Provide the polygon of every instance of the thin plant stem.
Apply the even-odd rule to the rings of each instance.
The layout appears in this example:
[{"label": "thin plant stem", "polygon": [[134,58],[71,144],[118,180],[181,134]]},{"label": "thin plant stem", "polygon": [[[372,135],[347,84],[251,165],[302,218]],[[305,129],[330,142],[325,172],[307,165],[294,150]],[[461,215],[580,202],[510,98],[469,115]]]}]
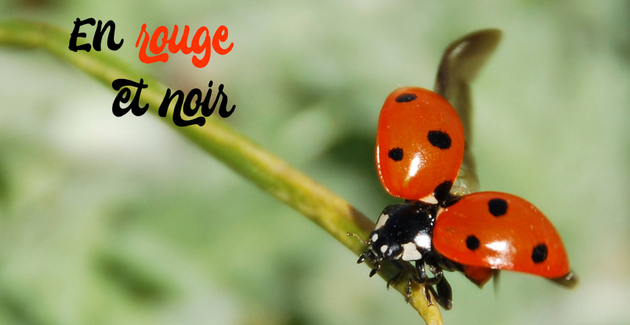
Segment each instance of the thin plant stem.
[{"label": "thin plant stem", "polygon": [[[278,157],[265,150],[218,118],[210,117],[202,127],[195,126],[181,127],[174,126],[171,115],[161,119],[175,130],[241,175],[280,201],[292,207],[326,231],[358,256],[366,246],[354,238],[347,236],[348,231],[366,239],[374,227],[374,223],[344,200],[313,180]],[[62,60],[75,66],[99,81],[109,88],[114,80],[122,78],[138,82],[142,78],[149,87],[141,92],[140,103],[149,103],[149,112],[156,115],[167,88],[165,85],[132,69],[116,58],[103,52],[69,51],[68,46],[70,32],[42,23],[19,21],[5,21],[0,23],[0,46],[9,47],[44,49]],[[418,311],[427,324],[442,324],[441,312],[434,301],[428,303],[420,285],[414,283],[409,304]],[[379,274],[387,280],[393,277],[398,270],[390,264],[385,263]],[[393,287],[404,295],[407,289],[406,281],[400,281]]]}]

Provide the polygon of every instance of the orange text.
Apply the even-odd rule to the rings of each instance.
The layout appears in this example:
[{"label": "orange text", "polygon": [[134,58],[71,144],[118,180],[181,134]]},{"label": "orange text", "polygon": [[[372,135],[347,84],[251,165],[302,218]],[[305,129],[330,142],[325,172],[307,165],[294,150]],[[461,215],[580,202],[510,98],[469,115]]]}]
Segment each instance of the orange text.
[{"label": "orange text", "polygon": [[221,44],[227,42],[228,36],[228,30],[226,26],[222,25],[217,28],[212,38],[207,27],[202,27],[197,30],[192,38],[190,46],[188,46],[189,26],[185,25],[180,41],[177,43],[176,39],[178,32],[178,25],[174,26],[172,33],[169,38],[169,32],[166,27],[160,26],[150,35],[146,30],[147,25],[143,24],[138,38],[136,43],[136,47],[140,46],[139,57],[140,61],[147,64],[158,62],[167,62],[169,58],[169,53],[162,53],[168,44],[168,52],[174,54],[180,51],[184,54],[196,53],[192,58],[192,64],[198,68],[204,68],[209,62],[212,50],[220,55],[224,55],[228,53],[232,50],[234,43],[230,42],[227,46],[223,47]]}]

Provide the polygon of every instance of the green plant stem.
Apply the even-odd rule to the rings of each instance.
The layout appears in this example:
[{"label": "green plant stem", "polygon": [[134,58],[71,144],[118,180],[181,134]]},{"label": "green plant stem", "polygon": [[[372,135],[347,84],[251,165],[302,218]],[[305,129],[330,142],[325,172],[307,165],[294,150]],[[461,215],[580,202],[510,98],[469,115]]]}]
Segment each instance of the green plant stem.
[{"label": "green plant stem", "polygon": [[[313,221],[357,255],[364,251],[365,246],[354,238],[346,236],[347,232],[355,233],[366,239],[375,224],[344,200],[268,151],[264,150],[254,143],[217,118],[208,118],[204,126],[176,127],[172,121],[172,106],[168,116],[161,119],[187,138],[240,174],[279,200],[287,204]],[[23,48],[42,48],[83,71],[110,87],[114,80],[121,78],[138,81],[142,78],[149,87],[141,92],[141,103],[148,103],[150,112],[156,115],[167,88],[159,82],[131,69],[115,58],[102,52],[73,52],[68,49],[70,32],[46,24],[20,21],[5,21],[0,24],[0,46],[13,46]],[[442,324],[441,314],[435,302],[428,304],[419,284],[414,284],[410,303],[428,324]],[[385,279],[391,279],[397,272],[393,265],[385,264],[379,275]],[[405,281],[400,281],[394,287],[403,294],[407,291]]]}]

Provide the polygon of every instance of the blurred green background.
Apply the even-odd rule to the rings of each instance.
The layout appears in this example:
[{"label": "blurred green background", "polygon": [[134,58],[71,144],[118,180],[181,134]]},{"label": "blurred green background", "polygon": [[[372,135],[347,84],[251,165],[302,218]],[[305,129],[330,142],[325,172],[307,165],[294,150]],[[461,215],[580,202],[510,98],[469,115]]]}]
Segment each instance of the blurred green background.
[{"label": "blurred green background", "polygon": [[[209,80],[224,84],[230,103],[238,106],[228,123],[340,195],[374,220],[385,205],[398,201],[386,195],[377,178],[373,158],[375,131],[380,106],[390,91],[405,84],[431,88],[442,51],[452,41],[476,29],[494,27],[504,30],[503,42],[474,85],[474,147],[482,189],[510,192],[531,200],[553,221],[563,238],[581,285],[570,291],[533,276],[504,272],[497,296],[490,285],[481,291],[459,274],[446,274],[454,288],[454,309],[442,313],[446,324],[630,324],[630,150],[630,1],[376,1],[372,0],[316,1],[155,1],[1,0],[0,17],[45,21],[71,30],[76,17],[116,21],[116,36],[126,41],[114,55],[175,89],[205,88]],[[116,93],[45,52],[0,48],[0,324],[420,324],[424,323],[398,292],[386,291],[384,281],[368,278],[368,267],[355,265],[356,257],[310,221],[247,182],[178,135],[160,119],[151,116],[114,118],[110,108]],[[190,55],[170,55],[169,63],[142,64],[134,44],[143,22],[153,31],[157,26],[227,27],[234,49],[226,56],[213,55],[206,69],[193,68]]]}]

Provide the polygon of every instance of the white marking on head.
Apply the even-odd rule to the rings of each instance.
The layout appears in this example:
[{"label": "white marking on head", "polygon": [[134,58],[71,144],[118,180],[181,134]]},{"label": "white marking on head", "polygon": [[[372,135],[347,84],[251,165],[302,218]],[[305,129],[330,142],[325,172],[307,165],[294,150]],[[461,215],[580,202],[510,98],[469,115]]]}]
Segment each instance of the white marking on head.
[{"label": "white marking on head", "polygon": [[418,235],[414,238],[415,245],[416,245],[427,250],[431,250],[431,237],[427,234],[423,233]]},{"label": "white marking on head", "polygon": [[418,260],[422,258],[422,254],[418,251],[416,244],[412,242],[407,243],[402,245],[403,252],[402,256],[402,260],[407,261],[411,261]]},{"label": "white marking on head", "polygon": [[379,237],[378,238],[378,234],[375,233],[375,235],[374,233],[371,239],[372,242],[376,242],[377,241]]},{"label": "white marking on head", "polygon": [[389,215],[385,213],[384,213],[380,215],[377,221],[377,223],[375,227],[375,229],[379,229],[383,227],[385,225],[389,218]]},{"label": "white marking on head", "polygon": [[382,245],[380,249],[381,253],[385,254],[385,253],[388,249],[388,245]]}]

